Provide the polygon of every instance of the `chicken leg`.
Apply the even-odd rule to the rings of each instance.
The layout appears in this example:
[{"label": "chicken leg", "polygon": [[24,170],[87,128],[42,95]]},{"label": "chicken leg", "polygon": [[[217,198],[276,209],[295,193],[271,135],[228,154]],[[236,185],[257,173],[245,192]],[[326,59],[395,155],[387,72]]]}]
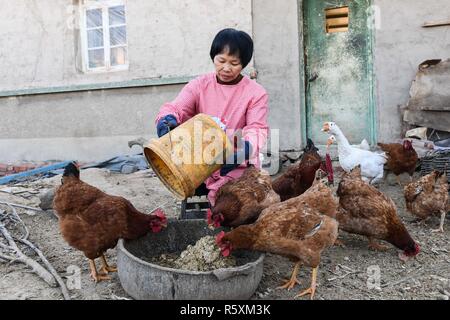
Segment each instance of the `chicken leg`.
[{"label": "chicken leg", "polygon": [[92,278],[93,278],[95,282],[99,282],[103,280],[111,280],[111,278],[110,277],[106,275],[102,275],[97,272],[97,267],[96,269],[95,261],[91,259],[89,259],[90,268],[91,272],[90,274]]},{"label": "chicken leg", "polygon": [[316,286],[317,275],[318,271],[318,267],[314,267],[312,271],[312,277],[311,284],[310,288],[307,289],[295,296],[294,298],[300,297],[305,295],[310,294],[311,295],[310,299],[313,300],[315,294]]},{"label": "chicken leg", "polygon": [[100,270],[102,273],[107,274],[110,272],[117,272],[117,268],[109,266],[104,255],[104,254],[101,255],[102,263],[102,268]]},{"label": "chicken leg", "polygon": [[296,284],[300,284],[299,280],[297,278],[298,273],[301,262],[297,262],[295,265],[291,275],[291,278],[288,280],[285,281],[287,282],[283,285],[276,288],[279,289],[287,289],[288,291],[293,288]]},{"label": "chicken leg", "polygon": [[432,230],[433,233],[437,232],[441,232],[443,233],[444,231],[443,227],[444,225],[446,213],[447,212],[443,211],[441,212],[440,223],[439,228],[437,229]]},{"label": "chicken leg", "polygon": [[403,187],[402,182],[401,184],[400,176],[398,175],[396,175],[396,180],[399,186],[402,187]]},{"label": "chicken leg", "polygon": [[334,243],[334,246],[343,247],[345,247],[345,244],[342,240],[336,239]]},{"label": "chicken leg", "polygon": [[424,218],[418,218],[412,221],[412,223],[413,223],[417,226],[421,227],[422,225],[427,223],[427,222],[430,218],[431,217],[428,217]]}]

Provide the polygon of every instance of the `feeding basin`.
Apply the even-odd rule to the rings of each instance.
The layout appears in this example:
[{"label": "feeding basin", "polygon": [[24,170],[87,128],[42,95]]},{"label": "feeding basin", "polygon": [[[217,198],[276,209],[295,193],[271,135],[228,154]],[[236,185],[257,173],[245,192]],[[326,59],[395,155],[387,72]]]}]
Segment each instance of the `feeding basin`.
[{"label": "feeding basin", "polygon": [[117,257],[118,275],[123,288],[133,299],[146,300],[201,300],[218,299],[222,300],[237,299],[249,299],[255,292],[262,277],[264,254],[256,251],[236,250],[232,252],[237,263],[236,267],[222,268],[209,271],[191,271],[166,267],[150,262],[155,257],[165,254],[180,253],[186,249],[188,245],[193,245],[204,236],[217,234],[219,230],[210,230],[204,220],[179,220],[171,219],[165,229],[158,233],[149,233],[145,236],[135,240],[119,240]]}]

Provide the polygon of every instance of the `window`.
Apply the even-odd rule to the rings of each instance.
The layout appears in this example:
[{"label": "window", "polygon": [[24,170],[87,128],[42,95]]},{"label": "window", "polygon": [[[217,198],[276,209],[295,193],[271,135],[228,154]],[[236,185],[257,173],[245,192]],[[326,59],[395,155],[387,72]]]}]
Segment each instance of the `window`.
[{"label": "window", "polygon": [[341,7],[339,8],[329,8],[325,10],[326,20],[326,33],[344,32],[348,32],[349,22],[349,7]]},{"label": "window", "polygon": [[107,0],[103,1],[86,1],[82,7],[81,18],[81,33],[83,52],[83,63],[85,71],[106,71],[123,70],[128,68],[128,53],[125,6],[122,0]]}]

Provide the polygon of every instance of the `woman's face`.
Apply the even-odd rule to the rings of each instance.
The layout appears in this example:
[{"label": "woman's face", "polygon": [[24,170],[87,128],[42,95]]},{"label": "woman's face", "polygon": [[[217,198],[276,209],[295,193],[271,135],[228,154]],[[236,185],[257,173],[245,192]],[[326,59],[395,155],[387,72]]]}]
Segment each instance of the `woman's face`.
[{"label": "woman's face", "polygon": [[229,55],[228,50],[226,50],[219,54],[214,57],[214,63],[216,71],[217,77],[223,82],[231,82],[237,78],[240,74],[243,68],[239,57],[233,55]]}]

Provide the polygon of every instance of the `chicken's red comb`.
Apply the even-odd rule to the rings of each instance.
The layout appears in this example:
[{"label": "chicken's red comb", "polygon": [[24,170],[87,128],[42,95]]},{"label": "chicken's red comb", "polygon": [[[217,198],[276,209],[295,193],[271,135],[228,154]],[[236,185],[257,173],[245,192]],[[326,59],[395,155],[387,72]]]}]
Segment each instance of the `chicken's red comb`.
[{"label": "chicken's red comb", "polygon": [[222,214],[218,214],[220,215],[215,215],[213,219],[212,218],[212,223],[215,228],[219,228],[221,225],[221,224],[224,220],[224,218]]},{"label": "chicken's red comb", "polygon": [[225,235],[225,233],[226,232],[222,231],[221,232],[217,234],[216,239],[216,244],[218,245],[222,244],[222,240]]},{"label": "chicken's red comb", "polygon": [[166,219],[166,216],[164,212],[161,208],[159,208],[155,210],[151,213],[158,217],[162,219]]},{"label": "chicken's red comb", "polygon": [[406,252],[404,253],[408,256],[412,256],[410,257],[417,255],[421,250],[421,249],[419,245],[420,244],[415,243],[414,247],[414,251],[407,253]]},{"label": "chicken's red comb", "polygon": [[416,256],[421,250],[420,246],[416,243],[415,245],[416,251]]}]

